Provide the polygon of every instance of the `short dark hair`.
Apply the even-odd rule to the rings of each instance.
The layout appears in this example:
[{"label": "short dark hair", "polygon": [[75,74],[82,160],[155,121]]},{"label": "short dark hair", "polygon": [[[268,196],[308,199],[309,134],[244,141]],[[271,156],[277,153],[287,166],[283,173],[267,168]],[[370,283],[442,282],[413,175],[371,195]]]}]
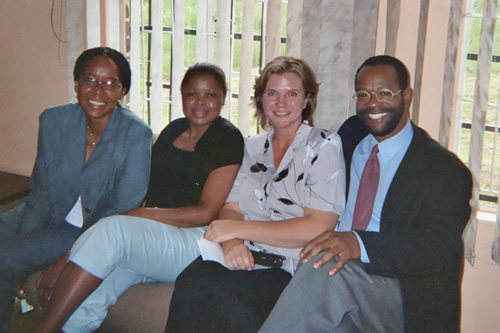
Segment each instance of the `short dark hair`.
[{"label": "short dark hair", "polygon": [[271,128],[269,120],[264,113],[262,101],[264,92],[268,82],[272,74],[283,74],[289,72],[295,73],[300,79],[306,96],[308,96],[306,106],[302,112],[302,120],[307,120],[312,127],[313,125],[313,117],[317,104],[317,98],[319,87],[315,74],[311,67],[303,60],[291,57],[281,56],[270,61],[262,70],[261,74],[256,80],[254,86],[254,100],[253,104],[256,106],[255,116],[263,129],[267,130]]},{"label": "short dark hair", "polygon": [[125,57],[118,51],[114,49],[107,47],[97,47],[95,48],[87,49],[79,56],[75,63],[73,74],[75,81],[79,79],[85,66],[89,60],[96,56],[105,56],[111,58],[118,68],[119,70],[119,78],[122,85],[126,90],[126,94],[129,91],[131,83],[131,71],[129,63]]},{"label": "short dark hair", "polygon": [[215,80],[219,83],[220,87],[223,91],[224,96],[225,98],[228,90],[224,71],[218,66],[214,64],[205,62],[200,62],[202,63],[197,63],[189,67],[186,72],[181,83],[180,89],[183,90],[186,84],[190,81],[193,76],[200,75],[210,75],[215,78]]},{"label": "short dark hair", "polygon": [[371,57],[364,61],[362,65],[358,69],[355,76],[355,80],[354,84],[356,89],[358,75],[361,69],[368,66],[387,65],[393,67],[396,72],[400,90],[403,90],[410,86],[410,75],[408,70],[406,66],[398,59],[394,57],[386,55],[379,55]]}]

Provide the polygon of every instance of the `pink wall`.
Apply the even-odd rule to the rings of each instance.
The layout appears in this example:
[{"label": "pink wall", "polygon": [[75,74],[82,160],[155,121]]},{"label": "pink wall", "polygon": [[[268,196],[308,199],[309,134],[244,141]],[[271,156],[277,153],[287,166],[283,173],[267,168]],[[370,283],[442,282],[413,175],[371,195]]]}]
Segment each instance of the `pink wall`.
[{"label": "pink wall", "polygon": [[[2,102],[0,128],[0,170],[30,175],[35,158],[38,128],[38,116],[47,107],[68,102],[67,77],[67,52],[65,44],[59,43],[52,32],[50,19],[51,15],[52,0],[16,0],[16,1],[0,1],[0,41],[1,49],[0,74],[0,98]],[[61,27],[63,39],[66,31],[64,16],[61,23],[60,8],[56,8],[53,16],[55,20],[54,24],[57,30]]]}]

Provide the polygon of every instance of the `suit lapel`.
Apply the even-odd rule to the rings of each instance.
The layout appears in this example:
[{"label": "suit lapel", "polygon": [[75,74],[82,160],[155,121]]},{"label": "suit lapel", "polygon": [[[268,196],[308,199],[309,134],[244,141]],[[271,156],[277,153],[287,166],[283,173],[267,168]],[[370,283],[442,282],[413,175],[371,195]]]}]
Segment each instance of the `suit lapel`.
[{"label": "suit lapel", "polygon": [[399,224],[406,220],[409,215],[418,213],[418,204],[422,201],[419,200],[421,187],[420,181],[425,170],[424,164],[425,158],[424,142],[425,136],[421,130],[413,125],[414,133],[412,141],[392,181],[384,202],[381,218],[381,231],[390,229],[393,227],[399,227],[394,223]]},{"label": "suit lapel", "polygon": [[51,186],[58,191],[64,190],[64,195],[61,199],[65,206],[65,209],[69,210],[76,200],[80,191],[79,182],[84,165],[86,144],[85,115],[79,106],[65,111],[64,121],[59,124],[65,130],[57,130],[58,137],[53,141],[54,149],[49,158],[50,160],[48,167],[53,168],[56,172],[51,173],[52,177],[49,181]]},{"label": "suit lapel", "polygon": [[[68,166],[65,171],[65,175],[67,175],[67,179],[73,179],[75,180],[80,178],[81,171],[84,166],[85,161],[86,143],[85,117],[83,111],[79,108],[74,112],[78,112],[78,115],[74,117],[69,117],[67,122],[63,126],[70,130],[64,131],[65,135],[65,138],[61,138],[61,148],[60,150],[62,153],[58,162]],[[73,185],[77,185],[76,181]]]}]

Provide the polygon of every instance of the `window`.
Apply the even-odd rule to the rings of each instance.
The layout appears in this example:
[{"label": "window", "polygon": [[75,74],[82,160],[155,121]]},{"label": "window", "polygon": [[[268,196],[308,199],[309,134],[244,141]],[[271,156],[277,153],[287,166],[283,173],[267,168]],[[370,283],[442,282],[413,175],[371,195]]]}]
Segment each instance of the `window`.
[{"label": "window", "polygon": [[148,122],[157,133],[170,121],[182,116],[179,88],[185,69],[196,62],[206,61],[216,63],[225,70],[229,91],[223,115],[237,125],[245,135],[257,133],[258,127],[252,115],[254,110],[249,106],[254,79],[265,63],[266,55],[266,38],[269,34],[269,30],[277,31],[280,45],[278,54],[285,55],[287,11],[287,1],[277,0],[266,1],[260,0],[251,1],[245,0],[220,1],[214,0],[199,1],[193,0],[180,1],[166,0],[126,0],[126,43],[133,73],[140,73],[133,83],[129,100],[132,110],[139,110],[140,116]]},{"label": "window", "polygon": [[[458,131],[459,139],[457,143],[457,152],[464,161],[468,161],[471,169],[480,168],[479,184],[481,203],[485,206],[495,206],[498,200],[498,195],[500,188],[500,168],[499,141],[498,134],[500,130],[499,123],[500,117],[500,27],[498,23],[498,9],[489,7],[491,2],[480,0],[468,0],[464,23],[463,44],[463,60],[462,76],[460,80],[457,101],[457,114],[461,116]],[[472,161],[477,161],[477,168]],[[482,25],[484,33],[480,33]]]}]

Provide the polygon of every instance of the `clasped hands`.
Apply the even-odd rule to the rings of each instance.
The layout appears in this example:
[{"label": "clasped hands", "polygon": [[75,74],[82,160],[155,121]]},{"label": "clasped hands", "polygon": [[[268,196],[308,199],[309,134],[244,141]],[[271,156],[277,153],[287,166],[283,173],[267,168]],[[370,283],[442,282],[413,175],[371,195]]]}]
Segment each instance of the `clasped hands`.
[{"label": "clasped hands", "polygon": [[224,252],[224,259],[226,266],[232,269],[247,270],[252,270],[255,266],[253,257],[248,248],[243,242],[238,235],[238,231],[241,227],[244,221],[240,220],[216,220],[211,222],[205,231],[204,238],[210,241],[218,243],[223,243],[222,245]]},{"label": "clasped hands", "polygon": [[244,220],[213,220],[208,226],[204,234],[204,238],[210,241],[218,243],[222,243],[226,241],[231,239],[240,238],[238,231],[242,231]]},{"label": "clasped hands", "polygon": [[[328,274],[333,275],[337,274],[349,260],[361,258],[361,250],[356,235],[352,232],[345,232],[325,231],[310,241],[303,248],[299,256],[304,263],[320,252],[324,252],[322,256],[313,263],[313,268],[318,269],[334,258],[338,258],[336,264],[329,270]],[[221,243],[232,239],[239,238],[238,232],[241,228],[244,221],[238,220],[214,220],[207,228],[205,232],[204,238],[213,242]],[[225,254],[228,258],[225,259],[227,265],[232,268],[241,269],[249,269],[253,268],[253,258],[249,250],[240,242],[224,248]],[[247,249],[245,251],[239,246],[243,246]]]}]

